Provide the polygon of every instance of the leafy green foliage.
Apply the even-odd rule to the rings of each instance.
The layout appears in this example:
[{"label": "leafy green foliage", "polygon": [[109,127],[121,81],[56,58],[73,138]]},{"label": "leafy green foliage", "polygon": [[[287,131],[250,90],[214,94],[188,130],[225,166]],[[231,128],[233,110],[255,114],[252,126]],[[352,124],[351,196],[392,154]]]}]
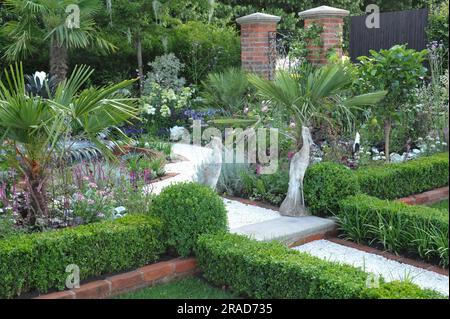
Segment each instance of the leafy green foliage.
[{"label": "leafy green foliage", "polygon": [[360,191],[358,180],[353,171],[342,165],[331,163],[319,163],[321,164],[312,165],[307,171],[304,182],[304,195],[307,206],[313,214],[326,215],[332,214],[338,210],[340,200],[349,196],[358,194]]},{"label": "leafy green foliage", "polygon": [[308,254],[295,251],[275,242],[270,243],[258,242],[239,235],[229,234],[201,235],[196,249],[197,261],[206,278],[214,284],[219,286],[228,285],[233,293],[246,297],[254,298],[293,299],[345,299],[402,297],[403,298],[440,298],[439,294],[428,291],[423,291],[418,287],[410,284],[400,283],[396,286],[384,283],[381,278],[379,287],[383,289],[383,294],[378,295],[365,287],[368,274],[358,268],[326,261]]},{"label": "leafy green foliage", "polygon": [[222,71],[229,67],[238,66],[240,63],[240,40],[236,31],[233,27],[223,27],[215,25],[192,21],[175,27],[169,38],[169,50],[176,53],[181,62],[185,64],[184,75],[188,82],[198,84],[205,79],[208,73]]},{"label": "leafy green foliage", "polygon": [[169,249],[181,256],[189,256],[195,248],[198,236],[202,234],[215,233],[227,230],[227,215],[225,207],[222,200],[214,191],[207,187],[194,183],[181,183],[167,187],[154,200],[151,209],[151,214],[158,217],[163,221],[165,229],[165,241]]},{"label": "leafy green foliage", "polygon": [[246,175],[251,174],[252,170],[251,166],[246,163],[222,163],[221,175],[220,176],[217,185],[217,193],[224,194],[232,196],[241,196],[244,191],[244,186],[242,182],[242,178]]},{"label": "leafy green foliage", "polygon": [[11,298],[23,293],[34,290],[44,293],[53,288],[61,290],[65,288],[65,281],[68,274],[64,271],[68,265],[73,264],[79,266],[81,280],[94,276],[122,271],[142,266],[156,261],[165,248],[161,240],[162,226],[161,222],[148,216],[140,215],[131,215],[112,222],[96,223],[67,229],[29,235],[14,236],[8,239],[0,240],[0,276],[2,280],[0,287],[0,297]]},{"label": "leafy green foliage", "polygon": [[420,289],[414,284],[408,282],[394,281],[382,285],[378,288],[365,290],[364,299],[445,299],[445,297],[438,293],[432,290],[424,289]]},{"label": "leafy green foliage", "polygon": [[110,128],[116,135],[125,139],[124,134],[117,127],[132,118],[136,118],[137,109],[133,100],[119,96],[118,91],[132,84],[133,80],[124,81],[120,83],[99,88],[92,88],[80,90],[87,82],[94,71],[86,66],[77,67],[66,81],[59,83],[51,97],[47,98],[24,93],[26,89],[22,65],[16,64],[3,74],[4,79],[0,79],[0,127],[4,129],[6,133],[1,137],[14,143],[18,149],[23,150],[15,156],[9,157],[9,164],[25,176],[28,189],[31,193],[33,210],[31,217],[46,212],[44,183],[47,177],[49,167],[57,161],[61,164],[61,159],[66,157],[70,150],[68,137],[76,138],[90,141],[107,156],[112,157],[112,151],[105,144],[100,134],[104,133],[109,134],[112,140],[115,139],[106,130]]},{"label": "leafy green foliage", "polygon": [[398,253],[406,252],[415,254],[426,260],[438,260],[444,266],[448,266],[448,247],[449,227],[448,212],[423,206],[410,206],[400,202],[391,202],[364,195],[357,195],[341,201],[338,215],[341,229],[348,238],[357,242],[374,243],[382,245],[386,250]]},{"label": "leafy green foliage", "polygon": [[278,170],[275,174],[263,175],[256,175],[255,173],[249,172],[241,174],[242,183],[244,195],[253,200],[261,200],[268,203],[279,206],[281,204],[287,193],[289,180],[289,174],[285,171]]},{"label": "leafy green foliage", "polygon": [[449,48],[449,1],[445,0],[439,4],[431,7],[428,23],[427,34],[429,42],[436,41],[442,41],[446,48]]},{"label": "leafy green foliage", "polygon": [[355,172],[361,188],[361,192],[381,199],[396,199],[424,192],[433,189],[445,186],[449,184],[449,153],[441,153],[428,157],[424,157],[404,163],[394,164],[388,164],[380,166],[371,166],[361,168]]},{"label": "leafy green foliage", "polygon": [[412,49],[407,49],[405,45],[397,45],[388,50],[381,50],[378,52],[371,50],[371,57],[359,57],[360,64],[359,68],[358,81],[363,92],[369,92],[377,90],[386,90],[387,94],[384,100],[378,106],[379,112],[390,114],[394,112],[399,111],[403,103],[407,102],[411,97],[411,91],[421,83],[421,79],[426,73],[426,69],[423,65],[427,52],[426,50],[419,52]]},{"label": "leafy green foliage", "polygon": [[229,68],[222,72],[216,73],[210,73],[205,81],[202,82],[203,86],[203,91],[202,95],[204,102],[207,106],[224,110],[231,115],[238,112],[242,112],[247,102],[250,89],[250,85],[247,79],[247,77],[243,70],[236,68]]},{"label": "leafy green foliage", "polygon": [[379,103],[375,104],[371,109],[372,115],[381,119],[384,125],[385,150],[387,163],[390,161],[390,145],[392,125],[400,119],[406,108],[412,106],[406,102],[411,102],[414,96],[414,90],[420,85],[427,70],[423,65],[427,52],[426,50],[418,52],[412,49],[407,49],[405,45],[396,45],[388,50],[370,51],[371,55],[369,58],[365,56],[358,58],[360,62],[357,73],[357,79],[354,84],[354,88],[359,92],[371,92],[377,90],[383,90],[387,91],[386,97]]}]

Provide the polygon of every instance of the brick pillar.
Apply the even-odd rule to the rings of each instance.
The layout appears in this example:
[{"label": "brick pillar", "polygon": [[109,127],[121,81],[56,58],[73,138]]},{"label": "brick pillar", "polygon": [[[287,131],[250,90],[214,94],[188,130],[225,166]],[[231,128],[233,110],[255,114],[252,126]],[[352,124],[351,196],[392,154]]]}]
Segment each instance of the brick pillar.
[{"label": "brick pillar", "polygon": [[256,13],[236,19],[236,22],[241,25],[241,56],[242,66],[245,71],[258,74],[268,79],[272,77],[275,71],[276,62],[271,60],[276,59],[275,54],[271,54],[271,37],[276,36],[277,24],[281,19],[281,17],[260,13]]},{"label": "brick pillar", "polygon": [[331,49],[333,50],[342,56],[343,31],[344,17],[349,16],[349,11],[326,6],[319,7],[304,11],[299,13],[299,17],[305,21],[305,29],[313,23],[323,26],[323,33],[321,34],[321,38],[323,45],[322,47],[315,46],[311,43],[308,47],[310,53],[307,58],[310,63],[317,65],[323,65],[327,63],[327,56]]}]

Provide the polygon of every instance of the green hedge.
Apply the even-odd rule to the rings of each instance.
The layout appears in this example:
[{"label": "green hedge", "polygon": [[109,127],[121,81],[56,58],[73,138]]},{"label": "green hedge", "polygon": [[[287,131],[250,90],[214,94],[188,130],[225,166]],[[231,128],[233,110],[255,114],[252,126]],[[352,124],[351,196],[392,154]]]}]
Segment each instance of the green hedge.
[{"label": "green hedge", "polygon": [[327,162],[311,166],[307,171],[304,182],[304,193],[306,205],[312,214],[319,215],[329,215],[338,210],[340,200],[349,196],[358,194],[360,191],[358,180],[351,170],[343,165]]},{"label": "green hedge", "polygon": [[412,206],[399,202],[383,200],[365,195],[356,195],[341,201],[338,216],[341,230],[350,239],[357,242],[372,243],[374,242],[383,246],[386,250],[398,253],[412,253],[424,259],[439,260],[443,266],[448,266],[448,253],[449,225],[448,212],[423,206]]},{"label": "green hedge", "polygon": [[424,192],[433,189],[449,185],[449,153],[441,153],[428,157],[424,157],[404,163],[392,164],[363,168],[359,169],[355,173],[359,181],[362,193],[382,199],[396,199]]},{"label": "green hedge", "polygon": [[82,280],[91,277],[132,269],[158,260],[160,254],[166,250],[160,238],[163,224],[157,219],[142,215],[131,215],[112,222],[95,223],[67,229],[14,237],[0,241],[0,298],[10,298],[34,290],[44,293],[51,289],[64,289],[66,277],[70,275],[64,271],[69,264],[76,264],[80,269],[80,276]]},{"label": "green hedge", "polygon": [[245,297],[262,298],[331,299],[378,298],[441,298],[441,294],[428,290],[423,290],[416,286],[404,283],[384,283],[382,278],[379,292],[366,288],[368,274],[357,268],[323,260],[308,254],[289,249],[278,243],[268,243],[258,242],[235,234],[201,235],[197,247],[197,261],[206,278],[217,286],[227,285],[234,292]]},{"label": "green hedge", "polygon": [[221,197],[210,188],[196,183],[178,183],[165,188],[152,202],[151,214],[161,219],[164,225],[164,241],[170,250],[183,257],[191,255],[196,244],[198,237],[203,234],[227,231],[227,211]]}]

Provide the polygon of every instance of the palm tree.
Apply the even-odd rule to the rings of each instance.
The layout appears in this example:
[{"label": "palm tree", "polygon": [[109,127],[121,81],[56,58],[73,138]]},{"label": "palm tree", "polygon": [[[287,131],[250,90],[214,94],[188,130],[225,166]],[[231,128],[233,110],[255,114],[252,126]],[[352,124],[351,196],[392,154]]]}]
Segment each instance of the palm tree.
[{"label": "palm tree", "polygon": [[290,216],[303,216],[308,214],[303,199],[303,179],[305,171],[309,165],[311,139],[310,126],[324,120],[330,124],[335,124],[339,121],[350,124],[353,118],[352,109],[358,106],[374,104],[381,100],[387,93],[382,91],[349,98],[341,97],[347,92],[352,80],[351,76],[342,65],[338,65],[326,66],[318,69],[308,68],[300,74],[291,74],[284,72],[278,73],[274,81],[269,81],[254,75],[249,75],[249,80],[257,89],[259,95],[273,106],[288,112],[296,124],[298,133],[296,137],[299,142],[303,140],[303,148],[295,154],[291,162],[289,188],[287,196],[280,208],[282,214]]},{"label": "palm tree", "polygon": [[16,61],[30,54],[37,43],[49,43],[50,67],[50,73],[56,77],[58,83],[66,79],[68,68],[68,51],[72,49],[80,49],[90,47],[96,47],[101,50],[107,52],[115,49],[114,45],[102,38],[92,17],[104,6],[100,0],[5,0],[6,9],[15,16],[16,20],[9,21],[2,27],[2,31],[10,40],[10,44],[6,46],[3,57],[11,61]]},{"label": "palm tree", "polygon": [[108,156],[112,158],[112,150],[108,148],[104,141],[105,135],[125,136],[118,127],[123,122],[136,117],[138,110],[134,99],[125,99],[119,95],[118,91],[131,85],[135,80],[129,80],[113,85],[97,88],[80,89],[86,84],[93,72],[88,66],[76,67],[71,76],[67,79],[58,84],[53,94],[46,98],[27,93],[22,66],[17,64],[3,73],[3,80],[0,79],[0,127],[4,132],[3,137],[13,149],[13,153],[9,158],[9,164],[22,173],[25,179],[26,185],[31,198],[31,210],[29,214],[30,223],[34,224],[37,215],[46,215],[47,209],[45,185],[49,168],[55,163],[61,163],[66,154],[71,150],[70,140],[81,139],[92,142]]}]

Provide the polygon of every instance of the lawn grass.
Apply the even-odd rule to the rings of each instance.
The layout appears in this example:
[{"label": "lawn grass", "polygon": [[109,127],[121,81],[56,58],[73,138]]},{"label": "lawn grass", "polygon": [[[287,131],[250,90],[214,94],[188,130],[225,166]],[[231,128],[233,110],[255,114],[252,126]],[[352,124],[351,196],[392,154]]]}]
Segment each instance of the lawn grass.
[{"label": "lawn grass", "polygon": [[448,213],[449,209],[449,201],[448,199],[443,201],[442,201],[438,203],[431,205],[432,208],[434,208],[447,211]]},{"label": "lawn grass", "polygon": [[196,277],[189,277],[177,281],[152,287],[151,287],[121,295],[116,297],[116,299],[230,299],[237,297],[231,293],[212,286],[205,281],[204,279]]}]

